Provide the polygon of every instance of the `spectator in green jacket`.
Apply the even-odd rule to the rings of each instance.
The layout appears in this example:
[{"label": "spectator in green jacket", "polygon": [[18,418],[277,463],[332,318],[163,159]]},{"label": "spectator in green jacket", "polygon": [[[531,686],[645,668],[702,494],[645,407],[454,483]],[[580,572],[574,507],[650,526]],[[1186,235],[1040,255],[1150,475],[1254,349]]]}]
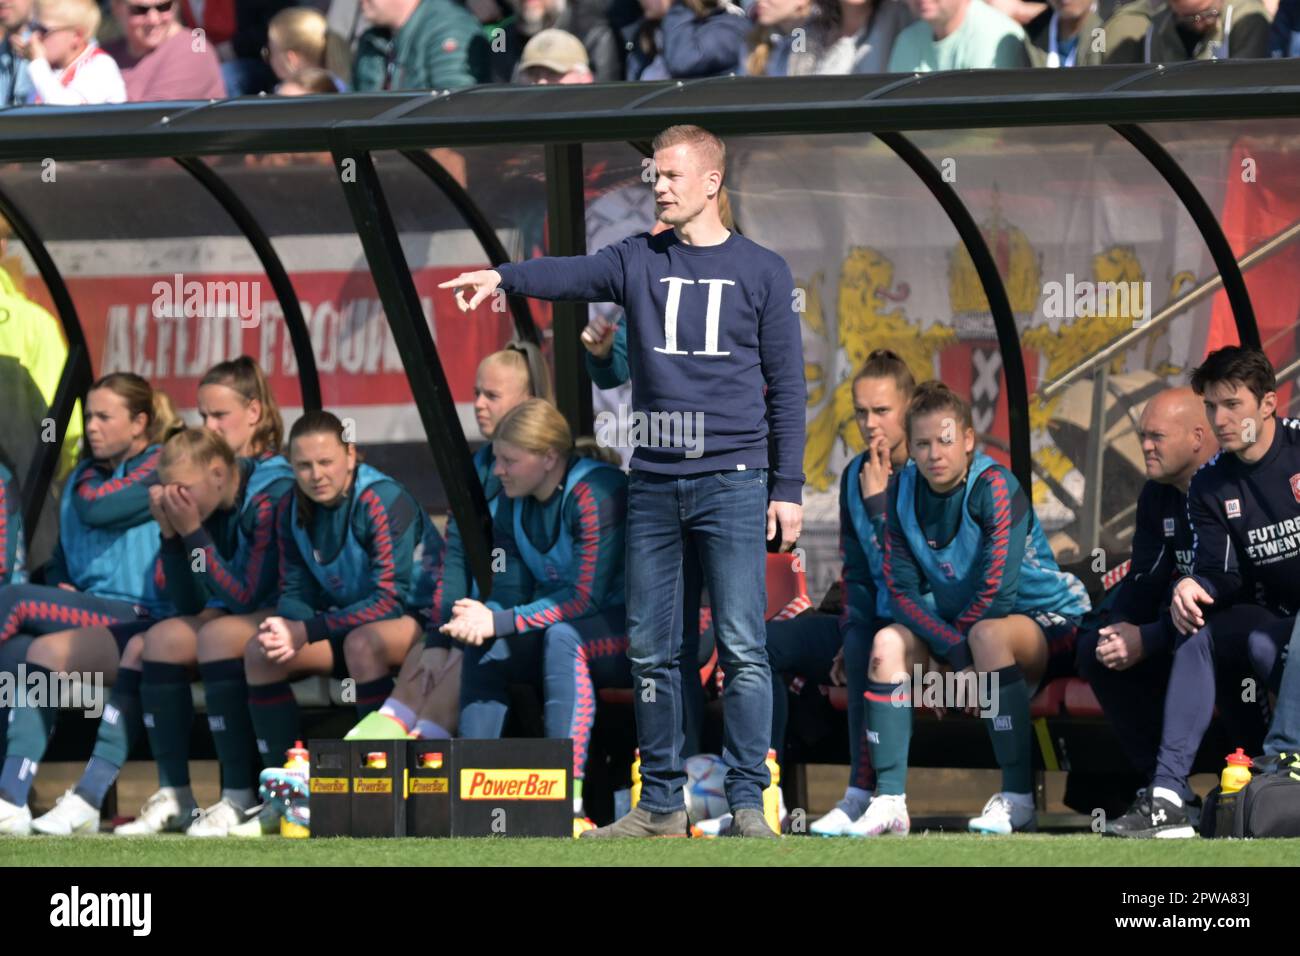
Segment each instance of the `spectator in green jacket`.
[{"label": "spectator in green jacket", "polygon": [[363,34],[359,42],[354,66],[353,88],[358,91],[374,91],[396,89],[455,89],[489,81],[489,50],[487,41],[476,18],[455,0],[361,0],[362,11],[374,26]]},{"label": "spectator in green jacket", "polygon": [[1135,0],[1117,9],[1105,26],[1106,63],[1166,63],[1190,60],[1263,58],[1269,56],[1270,13],[1260,0]]}]

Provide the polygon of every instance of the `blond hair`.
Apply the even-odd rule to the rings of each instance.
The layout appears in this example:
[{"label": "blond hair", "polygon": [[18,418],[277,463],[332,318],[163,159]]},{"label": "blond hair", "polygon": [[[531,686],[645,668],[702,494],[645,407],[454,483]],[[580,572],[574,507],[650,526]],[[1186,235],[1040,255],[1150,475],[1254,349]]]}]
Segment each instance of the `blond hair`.
[{"label": "blond hair", "polygon": [[284,51],[296,53],[306,61],[305,66],[318,67],[340,76],[348,72],[349,51],[345,41],[329,28],[326,16],[312,6],[294,6],[282,10],[269,20],[267,32],[268,38]]},{"label": "blond hair", "polygon": [[521,403],[505,415],[497,425],[492,440],[510,444],[534,454],[541,455],[549,450],[553,450],[566,459],[573,450],[574,442],[568,422],[553,405],[540,399],[533,398]]},{"label": "blond hair", "polygon": [[236,456],[224,438],[216,432],[202,428],[186,428],[170,437],[163,446],[158,465],[159,474],[166,473],[183,461],[202,467],[217,459],[222,460],[232,471],[236,466]]},{"label": "blond hair", "polygon": [[728,191],[725,186],[719,188],[718,197],[718,206],[719,218],[723,226],[729,230],[734,230],[735,226],[734,217]]},{"label": "blond hair", "polygon": [[482,360],[480,367],[490,363],[514,370],[523,377],[528,395],[554,404],[554,394],[548,365],[540,350],[535,344],[520,340],[512,340],[501,350],[491,353]]},{"label": "blond hair", "polygon": [[726,171],[726,145],[718,136],[698,126],[692,125],[674,125],[663,130],[652,141],[652,151],[656,153],[680,145],[687,145],[695,154],[703,170],[707,171],[717,169],[724,180]]},{"label": "blond hair", "polygon": [[49,21],[54,20],[54,26],[67,26],[79,30],[87,42],[94,41],[102,19],[100,8],[93,0],[37,0],[34,6],[36,18],[41,22],[50,25]]},{"label": "blond hair", "polygon": [[617,451],[607,445],[603,445],[592,435],[582,435],[575,440],[574,453],[579,457],[588,458],[616,466],[621,466],[621,459]]}]

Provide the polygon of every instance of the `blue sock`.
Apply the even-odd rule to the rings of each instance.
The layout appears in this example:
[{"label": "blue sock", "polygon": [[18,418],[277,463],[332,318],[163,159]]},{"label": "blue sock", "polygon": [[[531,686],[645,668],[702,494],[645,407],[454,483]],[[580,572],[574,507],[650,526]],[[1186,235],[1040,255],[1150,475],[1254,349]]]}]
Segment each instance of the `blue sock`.
[{"label": "blue sock", "polygon": [[141,671],[121,667],[107,706],[101,718],[94,751],[74,791],[94,807],[101,807],[105,796],[116,779],[121,767],[128,759],[131,748],[143,729],[140,699]]},{"label": "blue sock", "polygon": [[[0,776],[0,797],[18,806],[26,805],[39,762],[43,757],[58,717],[57,706],[36,707],[28,705],[11,710],[7,735],[8,750]],[[47,687],[52,685],[52,671],[40,665],[27,663],[26,667],[29,683],[33,674],[42,675]]]},{"label": "blue sock", "polygon": [[116,780],[120,771],[120,767],[100,757],[92,756],[89,761],[75,789],[75,793],[80,796],[93,807],[100,808],[109,789]]},{"label": "blue sock", "polygon": [[0,798],[20,807],[26,805],[38,766],[36,762],[29,758],[11,755],[6,757],[0,771]]}]

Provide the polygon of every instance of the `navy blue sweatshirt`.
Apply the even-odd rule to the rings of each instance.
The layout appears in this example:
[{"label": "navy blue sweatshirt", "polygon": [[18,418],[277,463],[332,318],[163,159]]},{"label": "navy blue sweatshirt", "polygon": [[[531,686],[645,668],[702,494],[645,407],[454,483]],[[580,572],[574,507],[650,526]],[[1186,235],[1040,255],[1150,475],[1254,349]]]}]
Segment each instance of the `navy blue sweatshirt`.
[{"label": "navy blue sweatshirt", "polygon": [[1177,486],[1148,480],[1142,488],[1138,500],[1130,566],[1121,582],[1109,616],[1111,621],[1129,623],[1140,626],[1144,649],[1148,656],[1171,649],[1172,627],[1166,622],[1173,587],[1180,578],[1193,573],[1194,549],[1194,534],[1187,515],[1187,498]]},{"label": "navy blue sweatshirt", "polygon": [[[547,257],[498,267],[502,291],[545,299],[617,303],[625,309],[634,410],[639,413],[702,413],[703,441],[678,442],[679,447],[636,447],[631,466],[648,472],[685,476],[740,468],[770,468],[769,498],[801,503],[803,479],[802,462],[805,433],[805,389],[801,335],[790,269],[781,256],[733,232],[723,243],[702,247],[683,244],[671,229],[654,237],[645,232],[582,257]],[[692,447],[703,452],[696,457],[686,457]]]},{"label": "navy blue sweatshirt", "polygon": [[1195,577],[1216,601],[1207,611],[1212,615],[1235,603],[1256,603],[1284,616],[1294,615],[1300,607],[1300,466],[1300,420],[1278,418],[1272,443],[1261,459],[1250,465],[1232,453],[1219,452],[1197,471],[1191,482],[1188,495],[1188,514],[1195,533]]}]

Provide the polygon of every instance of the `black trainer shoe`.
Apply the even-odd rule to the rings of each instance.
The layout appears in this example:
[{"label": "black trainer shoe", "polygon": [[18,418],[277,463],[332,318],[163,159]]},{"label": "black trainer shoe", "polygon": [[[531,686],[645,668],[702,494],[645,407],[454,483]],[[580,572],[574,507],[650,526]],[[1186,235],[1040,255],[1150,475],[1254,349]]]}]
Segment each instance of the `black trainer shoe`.
[{"label": "black trainer shoe", "polygon": [[1153,796],[1144,789],[1131,809],[1106,828],[1106,834],[1126,838],[1189,838],[1197,835],[1186,806],[1177,806],[1163,797]]},{"label": "black trainer shoe", "polygon": [[1134,800],[1120,816],[1107,819],[1103,831],[1103,835],[1113,835],[1114,826],[1119,820],[1128,818],[1134,814],[1145,814],[1149,811],[1150,799],[1148,787],[1141,787],[1136,792]]},{"label": "black trainer shoe", "polygon": [[638,806],[632,809],[628,814],[611,824],[582,832],[579,839],[655,837],[689,837],[687,813],[684,809],[672,813],[660,814]]},{"label": "black trainer shoe", "polygon": [[727,836],[756,838],[779,839],[778,835],[771,829],[763,812],[753,808],[743,808],[735,812],[729,831]]}]

